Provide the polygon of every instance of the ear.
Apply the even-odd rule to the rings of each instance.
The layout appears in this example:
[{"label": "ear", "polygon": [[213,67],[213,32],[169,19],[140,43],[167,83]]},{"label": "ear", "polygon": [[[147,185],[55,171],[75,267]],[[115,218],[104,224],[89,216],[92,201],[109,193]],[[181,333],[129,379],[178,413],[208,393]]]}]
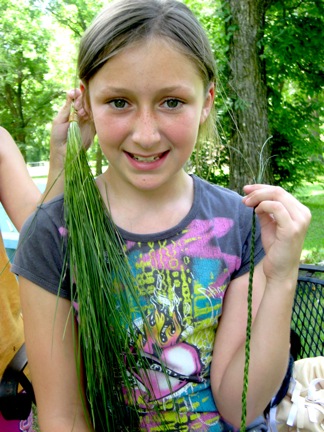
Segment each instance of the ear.
[{"label": "ear", "polygon": [[80,88],[82,96],[82,101],[83,107],[87,114],[90,118],[92,117],[90,101],[89,94],[87,87],[80,81]]},{"label": "ear", "polygon": [[215,93],[215,84],[211,82],[208,88],[201,114],[200,121],[200,125],[202,125],[206,120],[210,113],[214,103]]},{"label": "ear", "polygon": [[89,93],[86,86],[80,81],[80,86],[82,101],[82,105],[85,115],[79,118],[79,125],[81,126],[81,130],[83,145],[87,150],[93,142],[96,132],[95,126],[93,121],[90,103],[89,97]]}]

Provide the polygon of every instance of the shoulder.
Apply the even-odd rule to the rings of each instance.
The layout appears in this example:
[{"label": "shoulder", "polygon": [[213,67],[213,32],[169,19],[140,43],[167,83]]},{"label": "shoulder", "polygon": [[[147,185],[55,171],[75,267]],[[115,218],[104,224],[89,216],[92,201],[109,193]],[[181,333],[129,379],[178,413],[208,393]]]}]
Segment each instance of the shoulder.
[{"label": "shoulder", "polygon": [[211,217],[213,216],[224,217],[236,220],[240,220],[243,218],[251,216],[252,210],[244,205],[241,195],[234,191],[218,185],[209,182],[196,176],[193,176],[195,187],[195,197],[200,208],[209,213]]},{"label": "shoulder", "polygon": [[63,194],[61,194],[49,201],[48,202],[39,204],[36,210],[27,220],[31,220],[36,217],[38,221],[42,221],[44,224],[46,221],[51,222],[54,224],[59,224],[64,223],[64,198]]},{"label": "shoulder", "polygon": [[62,232],[65,231],[64,204],[64,199],[62,194],[61,196],[56,197],[50,201],[40,204],[37,208],[27,219],[23,225],[20,234],[20,243],[25,242],[32,237],[34,241],[40,241],[43,243],[46,241],[52,241],[56,238],[62,236]]},{"label": "shoulder", "polygon": [[40,209],[47,213],[47,214],[55,216],[58,212],[59,215],[64,209],[64,196],[63,194],[59,194],[59,195],[50,200],[46,202],[41,203],[38,207],[38,209]]},{"label": "shoulder", "polygon": [[225,187],[218,185],[200,177],[195,175],[192,176],[195,182],[201,186],[204,190],[208,190],[214,193],[233,197],[234,198],[240,198],[241,196],[236,192]]},{"label": "shoulder", "polygon": [[[65,227],[64,216],[64,201],[63,196],[59,196],[48,202],[40,205],[34,213],[26,220],[20,233],[18,246],[12,267],[12,271],[18,275],[22,276],[34,283],[53,293],[57,293],[64,265],[64,259],[66,252],[67,231]],[[62,295],[68,298],[68,292],[64,284],[62,287]]]},{"label": "shoulder", "polygon": [[206,193],[210,194],[216,198],[224,200],[227,200],[241,202],[243,197],[236,192],[222,186],[217,185],[199,177],[194,175],[193,178],[194,179],[195,187]]},{"label": "shoulder", "polygon": [[[223,187],[212,184],[195,176],[194,180],[196,189],[195,196],[196,205],[195,218],[196,221],[204,221],[205,225],[210,226],[210,232],[216,233],[217,241],[221,249],[227,253],[240,257],[240,267],[239,271],[235,277],[246,272],[249,268],[252,234],[253,214],[253,210],[245,205],[242,200],[242,196],[236,192]],[[262,258],[264,254],[262,246],[260,225],[257,217],[256,220],[255,245],[255,262],[257,262]]]}]

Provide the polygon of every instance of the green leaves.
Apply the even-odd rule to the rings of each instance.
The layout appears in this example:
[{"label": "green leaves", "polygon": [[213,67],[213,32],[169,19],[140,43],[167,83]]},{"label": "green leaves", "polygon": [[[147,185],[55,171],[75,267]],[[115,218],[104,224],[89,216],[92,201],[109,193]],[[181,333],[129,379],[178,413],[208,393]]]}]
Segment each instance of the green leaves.
[{"label": "green leaves", "polygon": [[29,160],[41,160],[42,146],[47,141],[43,138],[48,134],[44,126],[53,117],[52,102],[61,93],[53,83],[47,81],[47,75],[49,71],[48,58],[48,48],[51,38],[51,34],[42,21],[42,15],[40,11],[30,9],[28,3],[15,0],[10,2],[1,2],[1,8],[0,37],[1,37],[0,56],[1,71],[0,78],[0,124],[10,131],[26,159],[28,154]]},{"label": "green leaves", "polygon": [[303,181],[312,181],[324,172],[323,164],[321,159],[324,149],[323,141],[320,136],[324,112],[324,96],[323,92],[324,78],[323,5],[319,2],[311,0],[300,2],[274,2],[273,6],[267,11],[264,40],[263,41],[267,75],[269,116],[270,124],[274,136],[272,153],[273,157],[274,179],[276,183],[282,185],[291,191],[296,189]]},{"label": "green leaves", "polygon": [[[0,24],[0,124],[10,131],[28,161],[47,160],[49,152],[48,147],[50,124],[62,101],[66,90],[78,85],[75,68],[77,42],[95,15],[106,3],[102,0],[2,0],[0,6],[1,19]],[[323,2],[316,0],[261,1],[266,19],[261,23],[260,36],[257,43],[263,70],[263,80],[267,87],[269,134],[274,136],[271,164],[275,182],[289,188],[295,187],[311,174],[317,175],[323,173],[323,164],[317,163],[323,153],[322,129],[324,112],[324,45],[323,41],[324,15]],[[221,142],[211,145],[216,147],[194,155],[191,161],[192,170],[208,177],[212,181],[227,185],[230,160],[226,146],[234,132],[240,134],[232,117],[235,112],[245,113],[249,104],[249,99],[235,93],[229,72],[231,63],[229,50],[230,44],[239,27],[239,23],[233,23],[229,0],[183,0],[196,14],[207,31],[216,60],[218,71],[218,80],[216,92],[216,105],[218,113],[218,126]],[[251,146],[251,158],[258,159],[258,155]],[[250,120],[255,128],[255,117]]]}]

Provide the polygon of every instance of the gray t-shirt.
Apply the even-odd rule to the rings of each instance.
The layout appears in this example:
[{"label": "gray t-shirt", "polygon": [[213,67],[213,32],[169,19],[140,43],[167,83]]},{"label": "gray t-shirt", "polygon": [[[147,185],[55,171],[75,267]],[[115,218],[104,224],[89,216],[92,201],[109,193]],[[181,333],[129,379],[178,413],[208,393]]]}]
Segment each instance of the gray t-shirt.
[{"label": "gray t-shirt", "polygon": [[[232,191],[209,183],[193,175],[194,183],[194,200],[191,210],[177,226],[159,233],[147,235],[138,235],[118,229],[125,244],[128,259],[139,288],[140,303],[145,306],[145,314],[153,327],[147,334],[158,334],[166,367],[172,371],[172,391],[161,382],[156,384],[158,389],[164,388],[165,394],[160,395],[152,403],[162,403],[173,394],[173,399],[188,424],[189,430],[195,430],[196,425],[208,424],[208,431],[221,431],[219,415],[212,396],[209,376],[215,334],[222,311],[223,299],[230,281],[248,272],[250,267],[252,210],[244,205],[240,196]],[[65,227],[63,195],[43,205],[26,222],[21,233],[19,246],[14,260],[13,271],[51,292],[57,294],[62,271],[68,233]],[[259,223],[257,223],[255,242],[255,265],[264,257],[261,241]],[[69,271],[65,269],[67,275],[58,295],[71,299]],[[143,348],[154,364],[150,342]],[[154,319],[156,315],[164,322],[163,327]],[[144,420],[146,429],[150,431],[149,420]]]}]

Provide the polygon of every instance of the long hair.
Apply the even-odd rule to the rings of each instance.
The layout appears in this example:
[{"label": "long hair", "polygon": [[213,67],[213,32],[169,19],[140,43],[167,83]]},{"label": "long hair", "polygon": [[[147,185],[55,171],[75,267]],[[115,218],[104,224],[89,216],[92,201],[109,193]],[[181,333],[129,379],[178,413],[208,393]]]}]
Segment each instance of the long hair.
[{"label": "long hair", "polygon": [[[176,0],[118,0],[111,3],[99,13],[85,33],[80,43],[78,59],[78,69],[79,77],[85,87],[85,97],[88,97],[87,88],[90,80],[106,62],[126,47],[146,39],[156,37],[166,39],[177,49],[189,58],[197,69],[203,81],[206,93],[211,83],[216,83],[216,69],[214,56],[206,33],[199,21],[187,6]],[[211,113],[200,129],[199,134],[200,139],[209,137],[214,139],[215,117],[215,111],[213,108]]]}]

